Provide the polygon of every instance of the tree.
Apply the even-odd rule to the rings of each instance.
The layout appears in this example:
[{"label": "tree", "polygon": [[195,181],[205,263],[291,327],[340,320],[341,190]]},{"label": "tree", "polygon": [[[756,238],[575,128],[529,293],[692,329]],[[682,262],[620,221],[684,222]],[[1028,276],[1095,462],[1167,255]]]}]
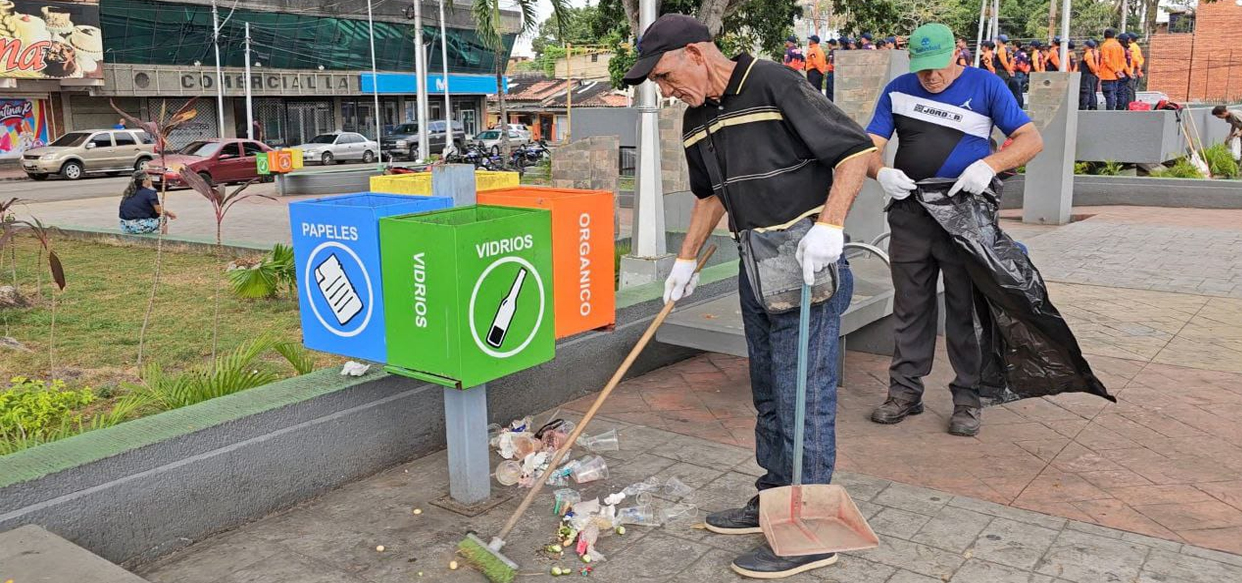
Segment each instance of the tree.
[{"label": "tree", "polygon": [[[473,0],[472,11],[475,20],[477,33],[481,41],[493,51],[498,101],[501,127],[508,122],[506,99],[503,80],[508,51],[503,39],[505,32],[501,17],[501,0]],[[538,0],[514,0],[519,14],[518,35],[529,34],[538,26],[537,16]],[[553,8],[553,18],[560,29],[564,30],[568,7],[567,0],[550,0]],[[500,143],[503,163],[507,163],[510,157],[510,147],[507,131],[500,131]]]},{"label": "tree", "polygon": [[[694,15],[707,25],[723,51],[729,54],[753,50],[757,47],[765,54],[778,57],[783,50],[784,39],[791,33],[794,20],[802,15],[802,9],[797,0],[662,0],[658,10],[660,15],[673,13]],[[610,77],[614,87],[623,88],[623,75],[637,59],[632,47],[632,40],[638,29],[637,0],[600,0],[590,31],[596,42],[611,45],[614,55],[609,64]]]},{"label": "tree", "polygon": [[592,27],[597,25],[599,9],[595,6],[589,6],[567,8],[563,30],[557,26],[556,18],[549,18],[539,24],[536,34],[532,39],[531,45],[537,59],[543,56],[548,47],[562,47],[567,43],[596,43],[598,38],[593,35]]}]

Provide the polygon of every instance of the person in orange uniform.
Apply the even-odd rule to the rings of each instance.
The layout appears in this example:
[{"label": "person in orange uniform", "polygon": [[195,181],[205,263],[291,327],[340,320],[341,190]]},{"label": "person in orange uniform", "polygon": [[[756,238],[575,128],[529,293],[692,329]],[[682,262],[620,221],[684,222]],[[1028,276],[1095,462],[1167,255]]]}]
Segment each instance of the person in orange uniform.
[{"label": "person in orange uniform", "polygon": [[1079,68],[1079,63],[1075,53],[1076,45],[1072,40],[1069,39],[1067,49],[1067,60],[1068,62],[1066,71],[1071,72],[1078,72]]},{"label": "person in orange uniform", "polygon": [[996,74],[1004,80],[1007,86],[1013,94],[1018,103],[1019,108],[1024,107],[1023,103],[1022,90],[1014,76],[1015,72],[1011,51],[1007,45],[1009,38],[1002,34],[997,37],[995,45]]},{"label": "person in orange uniform", "polygon": [[828,39],[828,50],[826,56],[825,93],[829,100],[833,100],[834,88],[835,54],[839,47],[839,41],[836,39]]},{"label": "person in orange uniform", "polygon": [[786,49],[783,60],[784,65],[800,73],[805,69],[806,59],[798,45],[798,40],[796,36],[790,35],[786,40],[785,45]]},{"label": "person in orange uniform", "polygon": [[1098,43],[1093,39],[1087,39],[1081,61],[1081,82],[1079,96],[1079,110],[1094,110],[1098,109],[1097,87],[1099,83],[1099,73],[1100,65],[1099,54],[1096,48]]},{"label": "person in orange uniform", "polygon": [[1060,58],[1059,53],[1062,40],[1058,35],[1052,39],[1051,45],[1048,48],[1046,55],[1045,70],[1048,71],[1060,71]]},{"label": "person in orange uniform", "polygon": [[1041,41],[1035,40],[1031,42],[1031,51],[1030,58],[1033,72],[1046,72],[1046,48],[1042,45]]},{"label": "person in orange uniform", "polygon": [[808,38],[809,42],[805,55],[806,77],[808,81],[815,88],[817,92],[823,92],[823,85],[824,77],[828,70],[826,57],[820,45],[820,37],[817,35],[812,35]]},{"label": "person in orange uniform", "polygon": [[1139,37],[1133,33],[1125,33],[1129,40],[1127,48],[1130,57],[1131,77],[1129,83],[1129,96],[1134,99],[1143,75],[1144,77],[1143,69],[1145,61],[1142,51],[1138,43]]},{"label": "person in orange uniform", "polygon": [[1119,98],[1120,84],[1128,80],[1128,70],[1125,50],[1117,40],[1115,30],[1109,28],[1104,31],[1105,40],[1100,49],[1100,65],[1098,69],[1107,110],[1115,110],[1122,109]]}]

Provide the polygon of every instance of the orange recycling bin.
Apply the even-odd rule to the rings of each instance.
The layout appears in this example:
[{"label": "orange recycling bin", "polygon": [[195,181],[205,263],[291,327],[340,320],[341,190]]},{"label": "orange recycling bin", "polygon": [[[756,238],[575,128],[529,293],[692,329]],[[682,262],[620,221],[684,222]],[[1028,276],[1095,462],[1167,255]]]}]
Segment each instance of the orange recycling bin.
[{"label": "orange recycling bin", "polygon": [[291,151],[287,150],[277,150],[269,153],[269,163],[272,172],[285,173],[292,172],[293,168],[293,157]]},{"label": "orange recycling bin", "polygon": [[553,301],[555,317],[555,337],[559,339],[583,332],[609,326],[615,323],[615,269],[614,196],[612,192],[599,190],[560,189],[536,187],[520,187],[477,192],[477,200],[480,205],[546,209],[550,211],[552,223]]}]

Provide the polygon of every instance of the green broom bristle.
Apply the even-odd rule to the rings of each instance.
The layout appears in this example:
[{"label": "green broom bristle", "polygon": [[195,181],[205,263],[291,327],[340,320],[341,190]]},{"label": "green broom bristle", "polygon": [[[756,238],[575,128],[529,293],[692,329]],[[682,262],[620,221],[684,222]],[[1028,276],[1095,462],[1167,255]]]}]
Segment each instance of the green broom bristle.
[{"label": "green broom bristle", "polygon": [[501,557],[497,551],[492,551],[484,542],[473,535],[468,535],[466,539],[461,540],[457,548],[459,553],[465,560],[473,565],[492,583],[510,583],[515,579],[517,572],[516,566],[506,559]]}]

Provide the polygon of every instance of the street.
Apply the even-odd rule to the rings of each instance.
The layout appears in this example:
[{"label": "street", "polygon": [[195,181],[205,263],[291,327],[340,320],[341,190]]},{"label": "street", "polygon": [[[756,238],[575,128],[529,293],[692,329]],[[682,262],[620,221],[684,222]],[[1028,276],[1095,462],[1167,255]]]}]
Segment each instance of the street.
[{"label": "street", "polygon": [[23,180],[0,181],[0,199],[6,200],[16,197],[30,203],[39,203],[100,197],[119,196],[126,184],[128,177],[93,177],[72,181],[52,177],[45,181]]}]

